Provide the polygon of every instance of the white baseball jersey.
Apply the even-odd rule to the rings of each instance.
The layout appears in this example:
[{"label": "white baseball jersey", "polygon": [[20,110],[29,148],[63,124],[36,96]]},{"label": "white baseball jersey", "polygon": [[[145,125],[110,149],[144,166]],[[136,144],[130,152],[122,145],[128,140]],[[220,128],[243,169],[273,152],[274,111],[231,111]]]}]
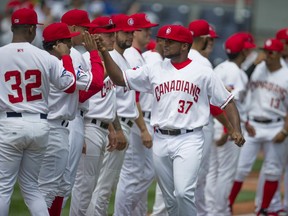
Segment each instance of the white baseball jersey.
[{"label": "white baseball jersey", "polygon": [[211,63],[207,58],[202,55],[198,51],[194,49],[190,49],[189,53],[188,54],[188,58],[194,61],[196,61],[200,64],[208,67],[213,68]]},{"label": "white baseball jersey", "polygon": [[[84,59],[81,53],[73,47],[71,48],[71,52],[70,54],[72,58],[75,71],[76,71],[77,83],[76,81],[77,88],[78,90],[82,90],[87,91],[89,88],[91,84],[93,77],[93,76],[90,70],[87,69],[89,68]],[[79,109],[86,111],[88,110],[88,106],[89,106],[87,101],[83,102],[85,103],[80,103],[80,101],[78,105]],[[78,94],[78,99],[79,97],[79,92]]]},{"label": "white baseball jersey", "polygon": [[142,55],[144,59],[147,64],[151,64],[152,65],[158,62],[164,61],[163,60],[163,59],[161,55],[156,51],[148,50],[149,51],[145,51]]},{"label": "white baseball jersey", "polygon": [[[116,93],[117,111],[117,115],[121,117],[124,117],[132,119],[136,119],[139,115],[138,110],[136,106],[135,91],[131,91],[126,87],[116,86]],[[114,61],[120,68],[120,69],[124,71],[130,68],[130,66],[126,59],[119,53],[114,49],[114,50],[109,52],[111,56]]]},{"label": "white baseball jersey", "polygon": [[84,60],[81,54],[76,49],[72,47],[71,50],[71,57],[73,61],[73,64],[77,80],[76,81],[76,91],[72,94],[68,95],[58,90],[52,85],[51,86],[49,97],[49,112],[48,119],[58,119],[73,120],[79,107],[84,110],[88,109],[87,103],[83,104],[79,103],[79,90],[84,90],[84,91],[88,90],[92,80],[92,75],[88,69],[88,66]]},{"label": "white baseball jersey", "polygon": [[254,117],[260,117],[268,119],[276,119],[279,117],[285,117],[287,112],[288,99],[287,95],[288,91],[288,70],[285,66],[276,71],[272,72],[269,71],[264,61],[256,67],[251,77],[249,85],[248,94],[249,98],[253,93],[253,100],[250,100],[247,108],[248,110],[248,115]]},{"label": "white baseball jersey", "polygon": [[248,83],[248,78],[244,71],[238,67],[235,63],[227,60],[217,66],[214,70],[214,71],[217,75],[222,81],[224,85],[224,86],[228,87],[232,89],[231,93],[234,95],[235,102],[236,104],[241,118],[244,118],[243,121],[245,120],[246,109],[245,108],[245,102],[244,100],[246,96],[247,85]]},{"label": "white baseball jersey", "polygon": [[283,67],[288,67],[288,61],[283,58],[282,59],[281,57],[280,62]]},{"label": "white baseball jersey", "polygon": [[170,59],[166,59],[162,62],[160,62],[153,65],[147,65],[133,70],[131,69],[123,72],[126,85],[129,89],[133,89],[137,91],[152,93],[154,97],[152,108],[151,125],[171,129],[192,129],[203,126],[208,124],[208,120],[210,112],[209,99],[207,98],[211,96],[210,103],[216,106],[223,108],[234,96],[228,92],[219,78],[215,74],[212,69],[193,61],[183,68],[178,70],[172,65]]},{"label": "white baseball jersey", "polygon": [[[136,67],[145,65],[146,63],[141,53],[135,48],[133,47],[129,47],[131,48],[126,49],[124,53],[124,56],[127,60],[128,61],[131,68],[135,68]],[[139,102],[141,106],[142,111],[151,111],[152,103],[153,99],[153,95],[152,94],[140,93]]]},{"label": "white baseball jersey", "polygon": [[[89,109],[87,113],[85,114],[85,118],[98,119],[105,122],[111,122],[115,119],[116,113],[116,89],[112,81],[108,75],[104,81],[104,85],[101,91],[89,98],[88,102],[89,104]],[[90,54],[91,53],[87,52],[83,54],[83,56],[86,62],[90,62]]]},{"label": "white baseball jersey", "polygon": [[37,113],[48,113],[48,97],[50,86],[50,82],[59,90],[64,91],[74,84],[75,80],[73,74],[65,70],[62,64],[57,58],[27,42],[25,43],[11,43],[0,48],[0,56],[9,56],[9,58],[5,58],[5,61],[0,59],[1,82],[0,89],[1,93],[0,100],[0,110],[3,111],[28,112]]}]

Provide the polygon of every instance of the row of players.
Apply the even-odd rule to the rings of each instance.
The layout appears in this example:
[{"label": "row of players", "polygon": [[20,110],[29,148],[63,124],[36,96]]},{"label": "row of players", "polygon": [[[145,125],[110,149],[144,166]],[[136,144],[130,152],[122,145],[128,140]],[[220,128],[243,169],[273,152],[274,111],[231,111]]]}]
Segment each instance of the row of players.
[{"label": "row of players", "polygon": [[[157,52],[141,53],[150,38],[151,32],[150,28],[158,25],[150,22],[144,14],[125,15],[97,18],[91,24],[85,11],[71,10],[64,14],[60,23],[50,24],[43,32],[43,47],[52,55],[44,59],[51,59],[45,63],[46,71],[60,71],[62,67],[56,65],[54,56],[62,60],[64,68],[50,87],[49,96],[39,93],[43,80],[35,68],[42,68],[29,65],[31,58],[23,58],[29,49],[27,43],[33,40],[37,16],[33,10],[22,9],[15,12],[12,17],[13,45],[18,42],[16,48],[12,46],[10,53],[5,45],[2,50],[15,56],[20,62],[5,59],[3,69],[5,82],[13,91],[4,90],[2,114],[5,124],[19,125],[19,118],[29,121],[20,123],[26,130],[32,118],[30,113],[40,113],[40,122],[48,118],[49,137],[47,131],[47,125],[30,129],[28,135],[35,130],[41,131],[41,140],[32,139],[38,151],[35,156],[35,147],[30,144],[26,147],[21,139],[23,151],[15,153],[15,143],[19,141],[19,127],[11,128],[8,136],[3,134],[3,141],[6,145],[9,137],[9,148],[5,149],[3,156],[8,154],[20,164],[19,180],[25,201],[32,215],[60,215],[63,204],[63,199],[68,197],[73,186],[70,215],[106,215],[112,189],[117,182],[115,209],[115,215],[146,215],[147,190],[156,175],[165,203],[169,215],[195,215],[208,214],[208,199],[212,205],[211,215],[230,214],[227,195],[230,191],[238,160],[239,148],[226,141],[224,148],[215,147],[211,154],[220,165],[212,161],[208,164],[213,135],[212,117],[208,125],[208,117],[210,112],[207,95],[211,96],[211,113],[226,126],[228,131],[223,139],[227,139],[227,134],[240,146],[245,142],[241,134],[240,122],[234,100],[240,112],[243,122],[248,122],[241,107],[244,102],[246,88],[248,80],[239,66],[243,63],[249,52],[255,46],[247,35],[236,34],[227,39],[225,46],[229,61],[218,66],[215,70],[231,93],[226,90],[219,78],[215,76],[210,62],[199,53],[214,42],[208,22],[201,20],[190,22],[189,30],[181,26],[170,25],[160,28],[157,35]],[[257,75],[265,81],[251,81],[251,109],[249,113],[249,133],[254,141],[269,134],[265,131],[262,135],[258,130],[259,125],[266,129],[267,124],[273,128],[276,142],[281,144],[287,135],[287,128],[282,129],[284,116],[286,84],[281,72],[277,77],[283,77],[279,80],[269,80],[257,71],[282,71],[277,63],[280,59],[280,53],[283,49],[283,45],[279,40],[271,39],[265,42],[266,64],[262,64],[264,69],[254,71],[251,80]],[[17,177],[15,164],[5,162],[1,166],[5,166],[5,191],[2,204],[4,215],[8,214],[9,200]],[[269,147],[273,164],[281,169],[279,159],[285,157],[283,147]],[[273,104],[268,110],[258,91],[268,90]],[[265,179],[265,184],[271,197],[271,185],[275,188],[279,173],[275,172],[270,179]],[[269,205],[264,193],[258,214],[265,212]],[[43,52],[33,48],[34,58],[31,60],[39,63]],[[72,46],[84,45],[88,52],[82,55]],[[101,52],[109,77],[105,74],[97,49]],[[237,192],[240,184],[238,178],[231,191]],[[274,172],[276,167],[268,167],[265,173]],[[226,185],[216,189],[214,181]],[[208,169],[219,173],[209,172],[206,188],[205,181]],[[225,199],[225,203],[216,204],[220,200],[220,193]],[[215,213],[219,207],[225,208],[224,213]],[[250,170],[243,152],[245,164],[241,166]],[[175,76],[175,69],[186,73]],[[218,107],[225,108],[228,118],[223,113]],[[43,109],[45,98],[49,109]],[[151,150],[153,133],[154,137],[153,155]],[[23,165],[19,162],[20,156],[25,158]],[[207,124],[204,128],[205,143],[201,127]],[[255,150],[247,149],[251,153],[256,157]],[[29,68],[22,65],[24,59]],[[154,93],[154,100],[152,94],[145,94],[141,92]],[[186,67],[191,64],[192,58],[193,68]],[[254,162],[252,156],[248,164]],[[274,110],[279,116],[273,116]],[[207,192],[210,184],[210,196]],[[268,97],[267,92],[261,96]],[[163,56],[172,60],[165,59],[163,63]],[[137,68],[148,63],[148,66]],[[126,71],[123,77],[121,70]],[[255,144],[257,151],[260,145]],[[72,60],[66,55],[70,53]],[[18,71],[26,71],[23,75]],[[66,92],[60,94],[59,89]],[[130,89],[142,91],[138,93]],[[27,156],[22,152],[29,152]]]}]

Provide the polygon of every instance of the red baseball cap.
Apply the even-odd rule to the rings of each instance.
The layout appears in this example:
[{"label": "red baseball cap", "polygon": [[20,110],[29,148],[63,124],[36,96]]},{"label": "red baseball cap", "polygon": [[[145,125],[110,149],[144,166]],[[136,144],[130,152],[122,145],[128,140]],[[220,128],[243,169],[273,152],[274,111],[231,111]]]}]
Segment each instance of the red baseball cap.
[{"label": "red baseball cap", "polygon": [[235,33],[235,35],[238,35],[244,39],[245,43],[245,49],[251,49],[256,48],[256,45],[254,43],[254,38],[252,34],[248,32],[237,32],[239,33]]},{"label": "red baseball cap", "polygon": [[160,29],[159,27],[156,37],[163,38],[165,37],[166,32],[166,28],[164,28],[170,26],[168,25],[164,25],[166,26],[162,26]]},{"label": "red baseball cap", "polygon": [[264,47],[261,48],[268,51],[274,51],[279,52],[283,51],[284,47],[283,43],[279,40],[274,38],[269,38],[271,39],[267,39],[264,44]]},{"label": "red baseball cap", "polygon": [[133,17],[123,14],[118,14],[116,15],[112,15],[111,17],[112,19],[114,24],[116,25],[117,31],[122,31],[129,32],[139,30],[139,28],[135,26],[135,22]]},{"label": "red baseball cap", "polygon": [[50,42],[63,39],[71,38],[76,36],[80,34],[80,32],[70,32],[70,31],[67,24],[63,23],[53,23],[49,25],[43,30],[43,38],[45,42]]},{"label": "red baseball cap", "polygon": [[210,38],[218,38],[219,37],[216,32],[214,28],[210,25],[209,26],[209,34]]},{"label": "red baseball cap", "polygon": [[137,26],[139,28],[149,28],[154,27],[159,25],[160,24],[153,23],[149,20],[148,15],[144,13],[138,13],[131,15],[132,16],[129,16],[133,18],[135,22],[135,26]]},{"label": "red baseball cap", "polygon": [[100,16],[96,18],[95,18],[91,23],[96,25],[97,27],[90,28],[89,31],[91,34],[104,33],[110,33],[115,32],[118,30],[115,28],[115,24],[113,22],[112,18],[108,16]]},{"label": "red baseball cap", "polygon": [[287,40],[288,42],[288,28],[282,28],[284,29],[280,29],[278,32],[277,30],[276,37],[279,41],[280,40]]},{"label": "red baseball cap", "polygon": [[184,43],[187,43],[192,44],[193,42],[193,37],[191,33],[188,29],[183,26],[179,25],[167,25],[162,27],[161,27],[158,32],[158,33],[161,32],[161,38],[169,39],[172,40]]},{"label": "red baseball cap", "polygon": [[253,46],[252,48],[251,43],[246,42],[244,38],[241,34],[239,34],[237,33],[232,35],[226,40],[225,45],[225,49],[226,53],[231,54],[235,54],[240,52],[244,50],[244,49],[248,49],[255,48],[255,46]]},{"label": "red baseball cap", "polygon": [[35,25],[37,24],[42,25],[44,24],[38,23],[37,12],[36,14],[35,10],[26,8],[21,8],[23,9],[19,9],[14,12],[13,13],[11,17],[11,21],[12,25]]},{"label": "red baseball cap", "polygon": [[209,24],[206,20],[200,19],[199,20],[195,20],[191,22],[190,23],[188,28],[191,32],[193,36],[193,37],[208,36],[209,36]]},{"label": "red baseball cap", "polygon": [[97,25],[91,23],[89,19],[88,14],[86,11],[77,9],[73,9],[68,11],[61,17],[61,22],[65,23],[69,26],[75,25],[77,26],[88,27],[94,27]]}]

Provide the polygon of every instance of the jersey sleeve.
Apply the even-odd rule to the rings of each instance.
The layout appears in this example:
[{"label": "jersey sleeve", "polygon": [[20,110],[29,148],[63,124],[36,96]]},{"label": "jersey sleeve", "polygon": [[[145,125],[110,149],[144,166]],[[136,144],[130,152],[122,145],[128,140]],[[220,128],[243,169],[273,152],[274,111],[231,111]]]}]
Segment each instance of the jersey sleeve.
[{"label": "jersey sleeve", "polygon": [[227,90],[221,80],[217,77],[215,73],[211,70],[212,71],[209,75],[208,73],[208,94],[211,98],[210,97],[210,102],[212,105],[220,107],[222,110],[234,96]]},{"label": "jersey sleeve", "polygon": [[[58,89],[62,91],[65,91],[72,87],[73,88],[72,86],[75,85],[75,75],[70,71],[66,69],[65,68],[63,62],[64,61],[59,61],[56,57],[50,56],[49,61],[50,66],[50,70],[49,74],[50,82]],[[67,67],[67,63],[66,61],[66,65]],[[66,60],[70,61],[67,59],[66,59]],[[71,63],[72,65],[72,60]]]},{"label": "jersey sleeve", "polygon": [[146,65],[142,67],[138,67],[133,69],[129,69],[125,71],[123,71],[123,75],[126,85],[126,86],[129,90],[133,90],[141,92],[152,93],[153,93],[152,86],[150,79],[150,67],[147,65]]},{"label": "jersey sleeve", "polygon": [[210,111],[212,116],[214,116],[214,117],[219,115],[223,113],[224,111],[218,107],[216,106],[214,106],[210,104]]}]

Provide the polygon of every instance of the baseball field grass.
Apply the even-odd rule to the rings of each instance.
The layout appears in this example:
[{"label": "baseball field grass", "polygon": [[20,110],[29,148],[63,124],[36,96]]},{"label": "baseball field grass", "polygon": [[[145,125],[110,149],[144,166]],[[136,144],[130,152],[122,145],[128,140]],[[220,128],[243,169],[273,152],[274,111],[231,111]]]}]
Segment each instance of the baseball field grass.
[{"label": "baseball field grass", "polygon": [[[9,216],[28,216],[30,215],[28,210],[24,202],[18,185],[16,183],[15,187],[11,202]],[[255,196],[255,191],[247,190],[242,190],[237,198],[236,202],[244,202],[253,201]],[[153,183],[150,187],[148,193],[148,210],[150,214],[152,211],[154,200],[156,183],[154,181]],[[253,172],[257,172],[260,170],[262,162],[262,158],[258,158],[258,159],[254,165],[253,170]],[[65,207],[62,211],[62,216],[69,216],[70,199],[69,199]],[[114,192],[109,206],[109,215],[113,215],[114,197]]]}]

